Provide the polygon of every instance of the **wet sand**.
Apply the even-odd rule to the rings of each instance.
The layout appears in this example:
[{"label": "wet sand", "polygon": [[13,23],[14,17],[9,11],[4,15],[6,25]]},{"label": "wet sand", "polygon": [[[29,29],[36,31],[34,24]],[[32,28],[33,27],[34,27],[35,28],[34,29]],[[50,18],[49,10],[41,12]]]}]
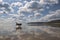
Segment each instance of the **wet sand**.
[{"label": "wet sand", "polygon": [[22,30],[16,30],[11,32],[11,34],[7,35],[2,35],[4,36],[0,35],[0,40],[60,40],[60,28],[58,27],[45,26],[22,26]]}]

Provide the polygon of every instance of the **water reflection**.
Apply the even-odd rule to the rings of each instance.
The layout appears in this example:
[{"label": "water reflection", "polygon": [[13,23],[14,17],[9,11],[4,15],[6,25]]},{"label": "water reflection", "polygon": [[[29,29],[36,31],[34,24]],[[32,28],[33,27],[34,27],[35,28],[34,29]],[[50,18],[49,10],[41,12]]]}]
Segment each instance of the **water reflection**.
[{"label": "water reflection", "polygon": [[14,30],[12,32],[8,33],[10,35],[5,34],[5,37],[4,35],[2,36],[1,34],[0,39],[1,40],[60,40],[60,28],[58,27],[53,27],[49,25],[50,26],[33,26],[23,25],[21,30],[16,30],[18,31]]}]

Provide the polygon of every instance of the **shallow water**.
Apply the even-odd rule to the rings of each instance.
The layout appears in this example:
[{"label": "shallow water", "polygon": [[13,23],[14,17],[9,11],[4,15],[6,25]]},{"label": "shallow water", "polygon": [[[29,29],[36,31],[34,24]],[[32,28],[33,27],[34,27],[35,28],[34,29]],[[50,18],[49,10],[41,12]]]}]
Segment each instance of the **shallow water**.
[{"label": "shallow water", "polygon": [[6,30],[2,32],[1,30],[0,32],[0,40],[60,40],[60,28],[58,27],[46,26],[33,26],[23,25],[22,28],[22,30],[18,30],[8,31]]}]

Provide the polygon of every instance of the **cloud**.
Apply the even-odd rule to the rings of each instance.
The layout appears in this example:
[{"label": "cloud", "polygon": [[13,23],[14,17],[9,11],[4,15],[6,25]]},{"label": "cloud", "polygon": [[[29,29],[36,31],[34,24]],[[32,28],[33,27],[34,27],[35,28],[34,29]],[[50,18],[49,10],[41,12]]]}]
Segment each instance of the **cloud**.
[{"label": "cloud", "polygon": [[19,7],[24,5],[20,2],[15,2],[11,4],[12,7],[19,6]]},{"label": "cloud", "polygon": [[0,14],[3,14],[3,11],[0,11]]},{"label": "cloud", "polygon": [[[35,1],[29,1],[31,2],[27,2],[24,6],[19,8],[18,13],[19,15],[23,14],[26,20],[28,20],[28,21],[33,17],[33,18],[41,15],[42,14],[38,14],[42,11],[44,11],[44,6],[39,3],[41,2]],[[26,18],[31,18],[29,20]],[[33,15],[34,15],[35,16],[33,16]],[[33,19],[32,18],[32,20],[33,20]]]},{"label": "cloud", "polygon": [[10,4],[6,2],[2,2],[1,4],[0,2],[0,10],[4,11],[2,12],[4,13],[13,12],[13,10],[10,5]]},{"label": "cloud", "polygon": [[60,19],[60,10],[56,10],[54,11],[50,11],[49,14],[48,14],[45,16],[41,18],[40,17],[40,21],[44,21],[44,22],[53,20],[57,20]]},{"label": "cloud", "polygon": [[41,1],[39,0],[30,0],[33,1]]},{"label": "cloud", "polygon": [[0,3],[0,8],[4,8],[3,7],[7,9],[8,9],[9,5],[8,3]]},{"label": "cloud", "polygon": [[25,0],[24,3],[25,3],[29,2]]},{"label": "cloud", "polygon": [[20,7],[18,11],[19,13],[24,12],[30,12],[30,10],[25,7]]},{"label": "cloud", "polygon": [[41,16],[43,15],[39,13],[35,13],[34,15],[35,17],[37,16]]},{"label": "cloud", "polygon": [[0,0],[0,3],[4,1],[2,0]]},{"label": "cloud", "polygon": [[44,0],[49,4],[58,4],[58,0]]},{"label": "cloud", "polygon": [[[25,4],[19,8],[18,13],[20,15],[20,19],[22,19],[22,20],[28,20],[28,21],[31,20],[31,19],[34,20],[35,19],[36,20],[36,18],[38,18],[39,17],[40,18],[44,14],[40,12],[42,12],[45,11],[46,9],[49,9],[50,7],[45,5],[52,5],[53,6],[53,4],[58,4],[58,0],[32,0],[28,2],[27,0],[24,1]],[[41,20],[43,21],[46,20],[47,21],[47,19],[50,19],[48,17],[51,17],[53,14],[48,14],[48,15],[46,15],[46,17],[45,16],[40,19]],[[14,5],[16,5],[16,3],[19,4],[16,2]],[[32,17],[34,18],[32,19]],[[27,18],[29,18],[29,20]],[[47,8],[45,9],[45,8]],[[22,16],[24,16],[22,17]],[[24,18],[26,18],[24,19]],[[36,17],[36,18],[35,17]],[[44,19],[44,20],[43,20]]]},{"label": "cloud", "polygon": [[24,17],[27,17],[32,14],[33,14],[32,10],[28,9],[25,7],[20,7],[19,11],[18,9],[18,15],[19,13],[21,19],[21,16],[23,20]]},{"label": "cloud", "polygon": [[31,2],[26,3],[25,7],[29,8],[27,9],[32,9],[37,10],[42,8],[44,6],[40,5],[40,3],[35,1],[31,1]]},{"label": "cloud", "polygon": [[14,17],[19,17],[21,15],[15,14],[8,14],[9,16]]},{"label": "cloud", "polygon": [[34,15],[29,15],[28,18],[32,18],[33,16]]},{"label": "cloud", "polygon": [[48,5],[54,4],[58,4],[58,1],[60,0],[40,0],[40,3],[43,4],[50,4]]}]

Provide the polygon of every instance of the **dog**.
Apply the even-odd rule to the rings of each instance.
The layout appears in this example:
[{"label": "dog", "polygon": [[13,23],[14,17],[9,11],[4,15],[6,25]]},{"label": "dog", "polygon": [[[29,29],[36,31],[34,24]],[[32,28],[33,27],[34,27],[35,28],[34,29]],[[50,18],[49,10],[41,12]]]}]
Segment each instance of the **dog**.
[{"label": "dog", "polygon": [[15,28],[17,29],[15,30],[22,29],[21,25],[23,24],[20,23],[16,23],[16,26],[19,26]]}]

